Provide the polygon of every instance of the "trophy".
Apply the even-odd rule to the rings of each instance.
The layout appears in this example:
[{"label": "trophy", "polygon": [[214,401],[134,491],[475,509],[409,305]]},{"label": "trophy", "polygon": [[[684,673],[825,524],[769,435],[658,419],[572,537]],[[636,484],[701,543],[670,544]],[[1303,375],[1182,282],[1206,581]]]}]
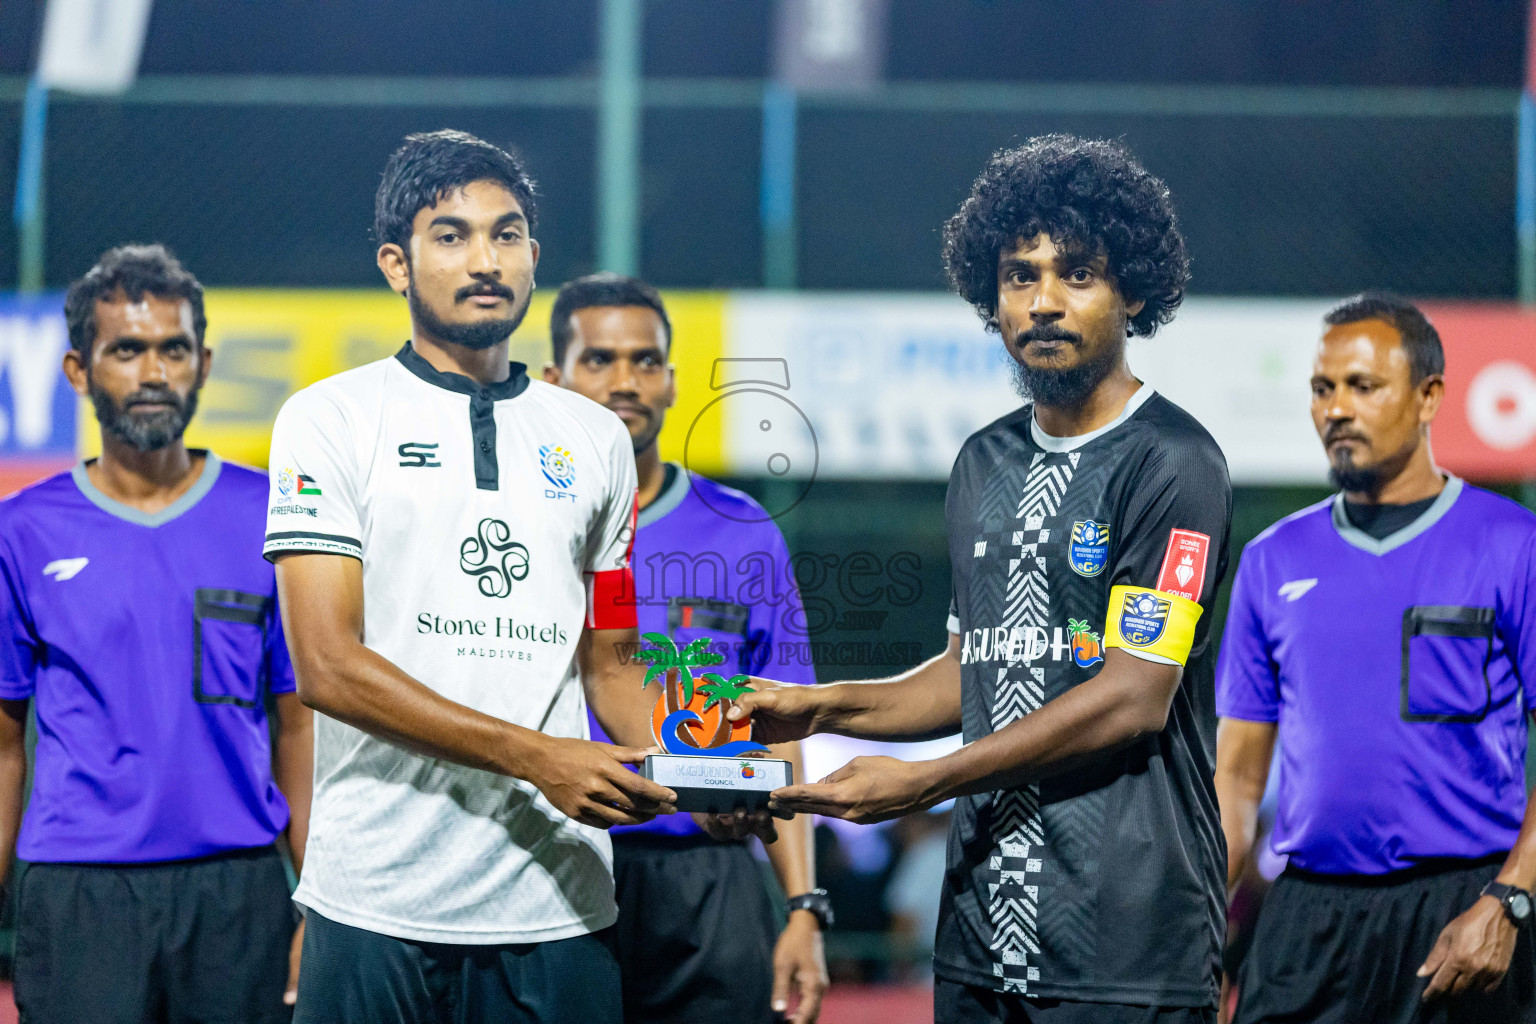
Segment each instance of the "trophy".
[{"label": "trophy", "polygon": [[788,761],[765,757],[769,748],[750,739],[751,721],[732,722],[725,716],[735,699],[751,691],[746,674],[725,678],[717,672],[702,673],[703,683],[696,684],[692,670],[723,663],[723,656],[708,650],[709,638],[699,637],[680,650],[666,634],[646,633],[643,638],[656,646],[641,648],[635,656],[649,665],[642,686],[662,679],[663,690],[652,713],[653,735],[665,753],[646,756],[640,775],[676,791],[679,811],[725,813],[741,808],[751,811],[765,807],[771,791],[793,783],[792,765]]}]

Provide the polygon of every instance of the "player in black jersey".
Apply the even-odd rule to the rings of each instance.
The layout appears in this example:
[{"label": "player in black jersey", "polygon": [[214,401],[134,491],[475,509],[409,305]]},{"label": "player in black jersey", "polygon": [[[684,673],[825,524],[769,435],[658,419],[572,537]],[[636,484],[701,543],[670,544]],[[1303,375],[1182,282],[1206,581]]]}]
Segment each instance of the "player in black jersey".
[{"label": "player in black jersey", "polygon": [[814,687],[764,687],[738,704],[768,743],[824,732],[879,739],[917,739],[963,731],[967,746],[933,762],[860,757],[817,784],[791,786],[774,794],[778,808],[872,823],[956,799],[935,955],[935,1019],[945,1022],[1026,1021],[1036,1024],[1214,1021],[1224,920],[1224,848],[1214,789],[1213,654],[1207,610],[1226,568],[1232,494],[1222,453],[1199,423],[1131,375],[1126,336],[1149,335],[1171,319],[1184,294],[1189,262],[1165,186],[1117,144],[1050,135],[994,156],[945,230],[945,263],[954,287],[1003,338],[1025,405],[968,438],[952,471],[946,507],[954,592],[947,652],[895,679]]}]

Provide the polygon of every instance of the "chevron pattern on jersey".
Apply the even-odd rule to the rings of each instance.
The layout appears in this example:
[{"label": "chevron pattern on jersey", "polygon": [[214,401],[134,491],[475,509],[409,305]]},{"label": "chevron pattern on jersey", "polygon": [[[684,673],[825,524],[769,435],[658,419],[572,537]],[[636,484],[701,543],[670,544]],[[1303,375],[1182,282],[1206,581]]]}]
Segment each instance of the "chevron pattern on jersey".
[{"label": "chevron pattern on jersey", "polygon": [[[1028,960],[1040,953],[1038,925],[1043,833],[1038,783],[997,794],[992,809],[991,834],[997,852],[989,859],[988,912],[993,929],[990,945],[994,976],[1002,982],[1003,991],[1028,994],[1030,981],[1039,981],[1039,967]],[[1009,557],[1003,625],[1011,629],[1044,628],[1049,622],[1050,598],[1045,559],[1038,556],[1038,545],[1053,527],[1046,522],[1055,516],[1076,467],[1068,460],[1053,460],[1039,453],[1033,458],[1015,507],[1011,545],[1018,548],[1017,557]],[[999,670],[993,696],[991,723],[996,732],[1044,704],[1044,671],[1017,662]]]},{"label": "chevron pattern on jersey", "polygon": [[1100,879],[1098,847],[1104,826],[1107,790],[1101,789],[1068,801],[1048,799],[1040,809],[1043,828],[1052,838],[1052,870],[1048,884],[1041,883],[1048,898],[1042,900],[1038,923],[1040,933],[1049,937],[1049,953],[1053,961],[1081,965],[1094,963],[1099,958],[1097,950]]}]

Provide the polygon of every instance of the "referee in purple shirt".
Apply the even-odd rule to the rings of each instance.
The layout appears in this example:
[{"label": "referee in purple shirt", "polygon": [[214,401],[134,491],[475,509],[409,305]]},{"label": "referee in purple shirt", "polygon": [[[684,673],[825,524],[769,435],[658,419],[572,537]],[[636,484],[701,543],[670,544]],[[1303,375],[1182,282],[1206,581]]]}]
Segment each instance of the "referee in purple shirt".
[{"label": "referee in purple shirt", "polygon": [[1536,1020],[1536,960],[1531,941],[1532,886],[1536,881],[1536,832],[1525,787],[1527,716],[1536,699],[1536,517],[1515,503],[1443,473],[1434,465],[1428,433],[1443,396],[1444,355],[1437,332],[1415,305],[1394,296],[1367,293],[1329,312],[1311,378],[1311,411],[1339,493],[1274,525],[1246,548],[1237,573],[1218,668],[1218,789],[1232,884],[1251,852],[1257,811],[1279,736],[1278,806],[1271,842],[1289,864],[1267,897],[1238,980],[1237,1024],[1268,1022],[1519,1022]]},{"label": "referee in purple shirt", "polygon": [[[767,675],[789,684],[816,683],[802,628],[804,615],[783,536],[754,499],[661,459],[657,438],[676,393],[670,358],[672,326],[657,290],[638,279],[605,273],[578,278],[562,286],[551,312],[552,356],[544,380],[584,395],[614,411],[630,430],[637,464],[639,509],[633,555],[639,630],[669,635],[679,647],[704,636],[726,659],[721,674]],[[772,1024],[777,1020],[814,1024],[827,981],[821,933],[831,922],[827,893],[815,887],[811,821],[806,815],[777,823],[778,840],[766,847],[767,857],[788,898],[787,921],[781,932],[752,855],[743,841],[719,842],[705,835],[687,813],[611,829],[619,917],[614,936],[622,971],[625,1024]],[[793,761],[797,778],[804,772],[797,742],[774,752]],[[607,740],[593,715],[593,738]]]},{"label": "referee in purple shirt", "polygon": [[[299,701],[277,609],[274,568],[261,557],[268,488],[266,474],[223,462],[212,452],[185,448],[182,436],[209,370],[202,287],[162,246],[125,246],[109,252],[68,291],[64,309],[71,343],[63,367],[77,393],[92,400],[101,429],[102,455],[0,501],[0,845],[27,863],[18,880],[15,995],[23,1024],[148,1024],[153,1021],[264,1024],[288,1020],[302,935],[275,840],[286,834],[297,870],[307,834],[312,762],[312,715]],[[27,764],[24,723],[34,702],[37,726],[31,798],[23,818]]]}]

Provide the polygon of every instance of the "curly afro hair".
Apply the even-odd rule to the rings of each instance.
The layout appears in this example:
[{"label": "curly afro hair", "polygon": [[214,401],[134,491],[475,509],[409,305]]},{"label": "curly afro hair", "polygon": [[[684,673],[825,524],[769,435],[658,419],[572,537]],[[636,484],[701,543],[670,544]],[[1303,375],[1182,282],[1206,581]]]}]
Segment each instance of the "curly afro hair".
[{"label": "curly afro hair", "polygon": [[997,330],[998,262],[1004,249],[1045,232],[1059,246],[1106,255],[1111,276],[1127,304],[1142,300],[1146,305],[1129,321],[1128,334],[1149,336],[1174,317],[1189,281],[1189,259],[1165,183],[1145,170],[1122,144],[1057,134],[1037,137],[1016,148],[998,151],[988,162],[963,204],[944,226],[943,262],[951,286],[975,308],[990,329]]}]

